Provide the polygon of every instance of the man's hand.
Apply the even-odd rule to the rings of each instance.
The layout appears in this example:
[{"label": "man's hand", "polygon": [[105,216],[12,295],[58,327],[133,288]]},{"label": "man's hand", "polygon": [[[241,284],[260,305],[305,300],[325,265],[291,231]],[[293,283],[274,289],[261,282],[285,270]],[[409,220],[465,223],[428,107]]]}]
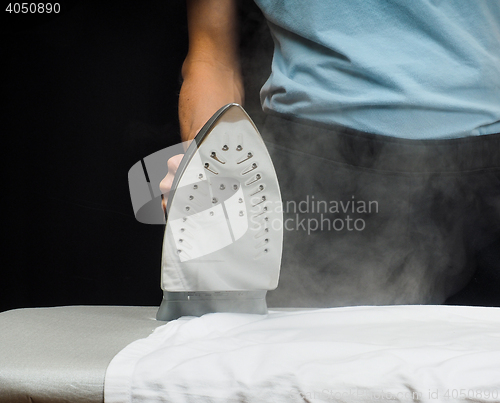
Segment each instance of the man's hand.
[{"label": "man's hand", "polygon": [[[237,0],[187,0],[189,43],[189,50],[182,69],[183,82],[179,97],[179,116],[182,141],[192,140],[198,132],[214,113],[223,106],[233,102],[243,105],[244,91],[239,59],[239,50]],[[168,173],[159,186],[162,193],[162,206],[165,211],[170,190],[176,172],[183,155],[179,154],[167,160]]]},{"label": "man's hand", "polygon": [[169,194],[173,181],[175,175],[179,165],[184,155],[185,154],[177,154],[169,159],[167,162],[168,168],[168,172],[166,176],[160,183],[159,187],[162,194],[162,207],[165,214]]}]

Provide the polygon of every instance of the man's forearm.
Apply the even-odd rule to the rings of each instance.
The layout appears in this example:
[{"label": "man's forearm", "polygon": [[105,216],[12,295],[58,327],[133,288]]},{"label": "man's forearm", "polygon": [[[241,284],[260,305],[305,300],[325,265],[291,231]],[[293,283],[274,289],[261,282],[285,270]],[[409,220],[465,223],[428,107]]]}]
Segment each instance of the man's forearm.
[{"label": "man's forearm", "polygon": [[184,80],[181,89],[179,101],[179,116],[183,141],[193,138],[206,122],[220,107],[232,102],[243,103],[244,94],[239,61],[238,41],[238,17],[236,0],[187,0],[189,43],[189,52],[183,65],[182,74]]},{"label": "man's forearm", "polygon": [[238,67],[233,68],[229,68],[208,60],[196,60],[194,61],[186,60],[183,67],[183,76],[184,80],[181,89],[179,99],[179,115],[182,141],[185,141],[193,138],[211,116],[221,107],[229,103],[235,102],[240,104],[244,104],[244,92],[241,74]]}]

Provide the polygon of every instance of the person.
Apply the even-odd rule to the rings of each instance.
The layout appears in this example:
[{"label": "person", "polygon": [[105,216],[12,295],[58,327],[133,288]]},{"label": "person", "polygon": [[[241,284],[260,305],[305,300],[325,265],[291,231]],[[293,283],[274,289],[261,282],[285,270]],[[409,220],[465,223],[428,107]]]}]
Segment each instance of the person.
[{"label": "person", "polygon": [[[275,164],[282,191],[284,211],[284,244],[282,270],[278,289],[267,294],[269,306],[303,306],[318,307],[370,304],[462,303],[500,306],[497,291],[500,277],[500,3],[484,0],[470,1],[405,0],[285,1],[255,0],[268,21],[275,45],[271,75],[261,91],[262,108],[268,115],[261,131]],[[238,8],[235,0],[188,0],[189,51],[182,68],[183,82],[178,103],[182,140],[190,140],[217,109],[230,102],[244,103],[244,88],[238,52]],[[167,193],[182,155],[169,159],[169,173],[161,185],[162,193]]]}]

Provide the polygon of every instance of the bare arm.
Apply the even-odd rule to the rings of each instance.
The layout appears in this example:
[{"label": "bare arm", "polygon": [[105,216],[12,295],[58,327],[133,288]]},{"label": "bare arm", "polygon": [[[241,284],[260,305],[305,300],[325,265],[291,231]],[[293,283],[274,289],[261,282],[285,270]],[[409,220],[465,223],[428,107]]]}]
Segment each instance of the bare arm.
[{"label": "bare arm", "polygon": [[[182,141],[192,140],[205,123],[220,107],[233,102],[243,104],[244,92],[238,53],[238,28],[236,0],[187,0],[188,15],[189,51],[182,68],[183,83],[181,89],[179,99],[179,115]],[[168,175],[160,182],[160,189],[163,195],[162,200],[162,206],[165,210],[168,195],[176,172],[183,155],[171,157],[168,162]]]},{"label": "bare arm", "polygon": [[209,118],[222,106],[232,102],[243,103],[244,93],[238,54],[238,28],[236,0],[188,0],[187,5],[188,13],[189,51],[182,68],[183,83],[181,88],[179,100],[179,115],[182,139],[185,141],[193,138]]}]

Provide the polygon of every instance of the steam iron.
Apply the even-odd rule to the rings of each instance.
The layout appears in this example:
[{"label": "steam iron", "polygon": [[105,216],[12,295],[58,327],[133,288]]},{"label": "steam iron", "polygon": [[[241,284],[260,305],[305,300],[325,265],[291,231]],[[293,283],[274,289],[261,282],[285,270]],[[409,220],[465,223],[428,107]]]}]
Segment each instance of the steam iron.
[{"label": "steam iron", "polygon": [[213,115],[190,144],[177,170],[168,199],[166,210],[167,216],[162,255],[162,279],[163,299],[157,314],[157,319],[167,321],[176,319],[182,316],[198,316],[213,312],[229,312],[267,314],[266,291],[277,288],[281,261],[283,237],[283,219],[280,190],[274,167],[266,147],[255,125],[241,106],[233,103],[223,107]]}]

